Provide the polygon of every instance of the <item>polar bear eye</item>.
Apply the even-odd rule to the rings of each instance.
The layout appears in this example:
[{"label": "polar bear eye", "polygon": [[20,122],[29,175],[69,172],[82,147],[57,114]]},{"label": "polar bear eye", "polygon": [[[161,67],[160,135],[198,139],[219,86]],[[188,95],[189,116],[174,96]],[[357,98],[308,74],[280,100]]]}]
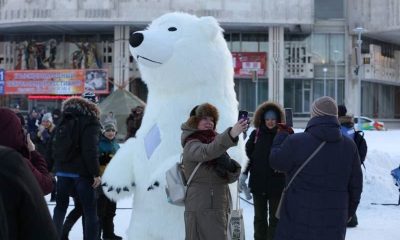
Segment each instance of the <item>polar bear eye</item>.
[{"label": "polar bear eye", "polygon": [[175,27],[169,27],[168,30],[169,31],[173,32],[171,31],[177,31],[177,28]]}]

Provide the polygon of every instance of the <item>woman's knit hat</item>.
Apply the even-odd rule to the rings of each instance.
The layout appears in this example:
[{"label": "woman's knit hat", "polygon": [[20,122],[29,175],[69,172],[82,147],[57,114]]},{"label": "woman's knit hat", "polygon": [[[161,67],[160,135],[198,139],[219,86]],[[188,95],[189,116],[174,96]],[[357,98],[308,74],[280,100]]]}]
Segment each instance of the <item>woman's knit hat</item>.
[{"label": "woman's knit hat", "polygon": [[43,121],[51,121],[49,122],[53,123],[53,119],[51,113],[47,113],[43,115],[42,120]]},{"label": "woman's knit hat", "polygon": [[335,100],[330,97],[326,96],[324,96],[317,99],[312,103],[311,110],[311,118],[319,116],[333,116],[338,117],[338,108]]},{"label": "woman's knit hat", "polygon": [[190,116],[186,123],[190,128],[197,129],[198,125],[198,124],[203,117],[212,117],[214,120],[214,128],[215,130],[219,117],[218,111],[216,107],[208,103],[203,103],[203,104],[195,106],[190,112]]}]

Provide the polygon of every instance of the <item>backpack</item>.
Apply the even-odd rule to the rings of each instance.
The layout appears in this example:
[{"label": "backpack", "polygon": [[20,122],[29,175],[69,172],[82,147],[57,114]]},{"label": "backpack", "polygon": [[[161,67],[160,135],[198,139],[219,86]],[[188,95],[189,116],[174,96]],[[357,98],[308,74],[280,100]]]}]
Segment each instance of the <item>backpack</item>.
[{"label": "backpack", "polygon": [[176,163],[170,168],[166,172],[166,187],[165,189],[167,197],[168,202],[174,205],[180,206],[184,206],[186,195],[187,187],[189,186],[192,179],[194,175],[200,166],[201,162],[197,164],[195,168],[189,178],[187,182],[186,181],[183,170],[184,168],[182,161]]},{"label": "backpack", "polygon": [[357,132],[355,129],[354,134],[354,138],[353,138],[358,150],[359,155],[361,163],[364,167],[365,168],[364,162],[367,154],[367,145],[366,141],[364,137],[364,132],[359,130]]},{"label": "backpack", "polygon": [[51,155],[55,162],[68,162],[78,155],[79,155],[79,122],[78,118],[73,114],[68,112],[64,112],[61,117],[60,122],[58,126],[56,126],[55,132],[53,136],[52,143],[52,151]]}]

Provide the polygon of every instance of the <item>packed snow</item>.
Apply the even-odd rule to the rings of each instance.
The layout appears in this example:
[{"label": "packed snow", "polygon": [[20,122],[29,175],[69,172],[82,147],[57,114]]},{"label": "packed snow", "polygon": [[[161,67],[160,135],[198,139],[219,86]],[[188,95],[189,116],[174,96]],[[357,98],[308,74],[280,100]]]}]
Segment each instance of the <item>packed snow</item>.
[{"label": "packed snow", "polygon": [[[399,240],[399,235],[398,229],[400,222],[400,206],[374,205],[370,203],[389,203],[394,204],[398,202],[399,198],[399,190],[394,184],[390,171],[400,165],[400,130],[391,130],[389,131],[365,131],[365,135],[368,145],[368,153],[365,162],[365,170],[363,167],[364,180],[364,184],[361,202],[357,211],[359,225],[355,228],[348,228],[346,236],[346,240]],[[132,199],[128,198],[117,203],[118,209],[114,221],[116,234],[121,236],[126,239],[126,233],[130,220]],[[245,229],[246,239],[253,239],[253,206],[242,200],[241,205],[244,211]],[[80,219],[75,225],[70,234],[69,240],[82,240],[82,227]],[[53,213],[54,203],[49,203],[49,196],[46,196],[51,214]],[[154,211],[161,211],[163,210],[154,205]],[[70,206],[68,212],[74,207]],[[71,200],[69,204],[74,204]],[[164,221],[161,217],[159,221]],[[146,219],[141,220],[146,221]]]}]

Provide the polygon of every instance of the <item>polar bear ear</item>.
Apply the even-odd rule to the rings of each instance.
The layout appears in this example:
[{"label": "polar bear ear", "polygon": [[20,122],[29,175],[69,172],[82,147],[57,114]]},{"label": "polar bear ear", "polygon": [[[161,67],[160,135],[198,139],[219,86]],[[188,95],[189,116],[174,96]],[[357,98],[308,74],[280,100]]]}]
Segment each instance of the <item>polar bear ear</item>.
[{"label": "polar bear ear", "polygon": [[209,39],[210,39],[214,40],[219,33],[223,31],[223,30],[219,25],[217,21],[214,17],[208,16],[204,16],[206,17],[200,17],[200,25],[203,31]]}]

